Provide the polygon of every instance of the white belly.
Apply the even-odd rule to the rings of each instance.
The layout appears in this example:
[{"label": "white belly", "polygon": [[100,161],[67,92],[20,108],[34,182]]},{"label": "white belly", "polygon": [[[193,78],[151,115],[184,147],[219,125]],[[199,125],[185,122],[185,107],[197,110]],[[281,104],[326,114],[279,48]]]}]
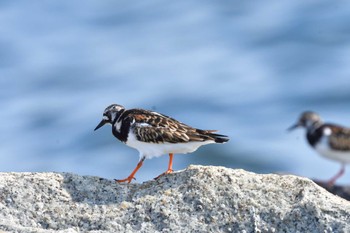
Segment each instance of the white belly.
[{"label": "white belly", "polygon": [[134,135],[130,133],[127,141],[126,144],[127,145],[138,150],[140,154],[140,159],[143,155],[144,156],[148,159],[155,157],[158,157],[165,154],[173,153],[180,154],[184,154],[193,152],[199,148],[200,146],[212,143],[216,143],[213,141],[195,142],[181,143],[149,143],[138,141]]},{"label": "white belly", "polygon": [[329,143],[328,137],[324,137],[324,139],[317,144],[316,144],[315,148],[317,152],[321,155],[326,158],[344,163],[350,163],[350,151],[339,151],[331,150]]}]

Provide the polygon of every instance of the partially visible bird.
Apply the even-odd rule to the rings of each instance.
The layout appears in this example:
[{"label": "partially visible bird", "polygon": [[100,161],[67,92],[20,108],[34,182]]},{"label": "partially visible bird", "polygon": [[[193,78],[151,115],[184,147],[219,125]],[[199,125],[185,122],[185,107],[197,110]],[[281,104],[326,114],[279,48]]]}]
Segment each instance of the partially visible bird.
[{"label": "partially visible bird", "polygon": [[348,128],[334,124],[328,123],[323,123],[319,115],[314,112],[308,111],[302,113],[297,123],[290,127],[289,130],[292,130],[299,127],[302,127],[306,129],[306,136],[307,140],[312,147],[321,155],[329,159],[337,161],[341,163],[341,168],[339,172],[333,177],[328,181],[328,185],[334,185],[335,181],[344,174],[345,170],[345,164],[350,163],[350,128]]},{"label": "partially visible bird", "polygon": [[169,154],[169,160],[168,169],[156,178],[172,172],[173,153],[185,154],[193,152],[203,145],[214,143],[224,143],[229,140],[228,136],[216,134],[216,130],[203,130],[194,128],[178,121],[168,116],[152,111],[141,109],[126,109],[122,106],[117,104],[112,104],[104,110],[102,121],[96,126],[95,131],[107,123],[112,125],[112,132],[115,137],[130,147],[134,148],[139,151],[139,161],[136,167],[128,177],[124,179],[116,180],[118,182],[126,182],[130,183],[146,158],[158,157],[164,154]]}]

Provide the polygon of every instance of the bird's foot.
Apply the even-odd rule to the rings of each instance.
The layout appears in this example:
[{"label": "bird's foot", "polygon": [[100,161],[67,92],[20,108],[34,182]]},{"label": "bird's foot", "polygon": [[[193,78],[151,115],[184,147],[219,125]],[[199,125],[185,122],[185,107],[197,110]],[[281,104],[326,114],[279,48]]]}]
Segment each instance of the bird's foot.
[{"label": "bird's foot", "polygon": [[116,183],[124,183],[125,182],[130,183],[133,179],[136,180],[133,176],[130,176],[124,179],[115,179]]},{"label": "bird's foot", "polygon": [[156,180],[160,178],[161,176],[172,173],[174,171],[172,169],[168,169],[168,170],[158,176],[154,178]]},{"label": "bird's foot", "polygon": [[327,182],[327,186],[329,187],[333,187],[337,179],[343,175],[345,171],[345,166],[343,163],[342,166],[339,172]]},{"label": "bird's foot", "polygon": [[328,188],[330,188],[334,186],[336,180],[332,179],[326,182],[325,183]]}]

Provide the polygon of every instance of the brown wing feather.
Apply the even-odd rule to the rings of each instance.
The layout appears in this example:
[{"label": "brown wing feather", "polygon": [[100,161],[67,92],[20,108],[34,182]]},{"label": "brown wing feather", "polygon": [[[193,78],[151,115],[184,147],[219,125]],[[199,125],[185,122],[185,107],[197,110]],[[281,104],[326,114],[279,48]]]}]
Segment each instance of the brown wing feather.
[{"label": "brown wing feather", "polygon": [[138,140],[146,142],[159,143],[169,142],[170,143],[180,143],[193,141],[197,141],[216,140],[210,135],[216,131],[212,130],[201,130],[193,128],[170,117],[157,113],[140,109],[138,109],[128,115],[133,118],[131,128],[136,136]]},{"label": "brown wing feather", "polygon": [[330,127],[332,131],[332,134],[329,139],[330,146],[337,149],[337,150],[341,150],[346,151],[350,150],[350,130],[349,128],[345,128],[334,125],[332,125],[328,127]]}]

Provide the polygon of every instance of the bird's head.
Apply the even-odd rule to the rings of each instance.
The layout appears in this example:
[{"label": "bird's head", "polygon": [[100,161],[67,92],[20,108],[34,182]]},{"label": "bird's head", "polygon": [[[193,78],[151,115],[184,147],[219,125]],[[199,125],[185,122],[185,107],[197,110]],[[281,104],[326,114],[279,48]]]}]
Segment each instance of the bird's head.
[{"label": "bird's head", "polygon": [[97,130],[98,129],[107,123],[111,124],[115,122],[125,110],[126,109],[122,106],[117,104],[113,104],[109,106],[104,110],[102,121],[96,126],[97,127],[93,130]]},{"label": "bird's head", "polygon": [[293,130],[299,127],[303,127],[307,129],[311,129],[318,125],[322,124],[322,121],[320,117],[317,113],[309,111],[304,111],[299,118],[299,120],[295,124],[288,128],[289,131]]}]

